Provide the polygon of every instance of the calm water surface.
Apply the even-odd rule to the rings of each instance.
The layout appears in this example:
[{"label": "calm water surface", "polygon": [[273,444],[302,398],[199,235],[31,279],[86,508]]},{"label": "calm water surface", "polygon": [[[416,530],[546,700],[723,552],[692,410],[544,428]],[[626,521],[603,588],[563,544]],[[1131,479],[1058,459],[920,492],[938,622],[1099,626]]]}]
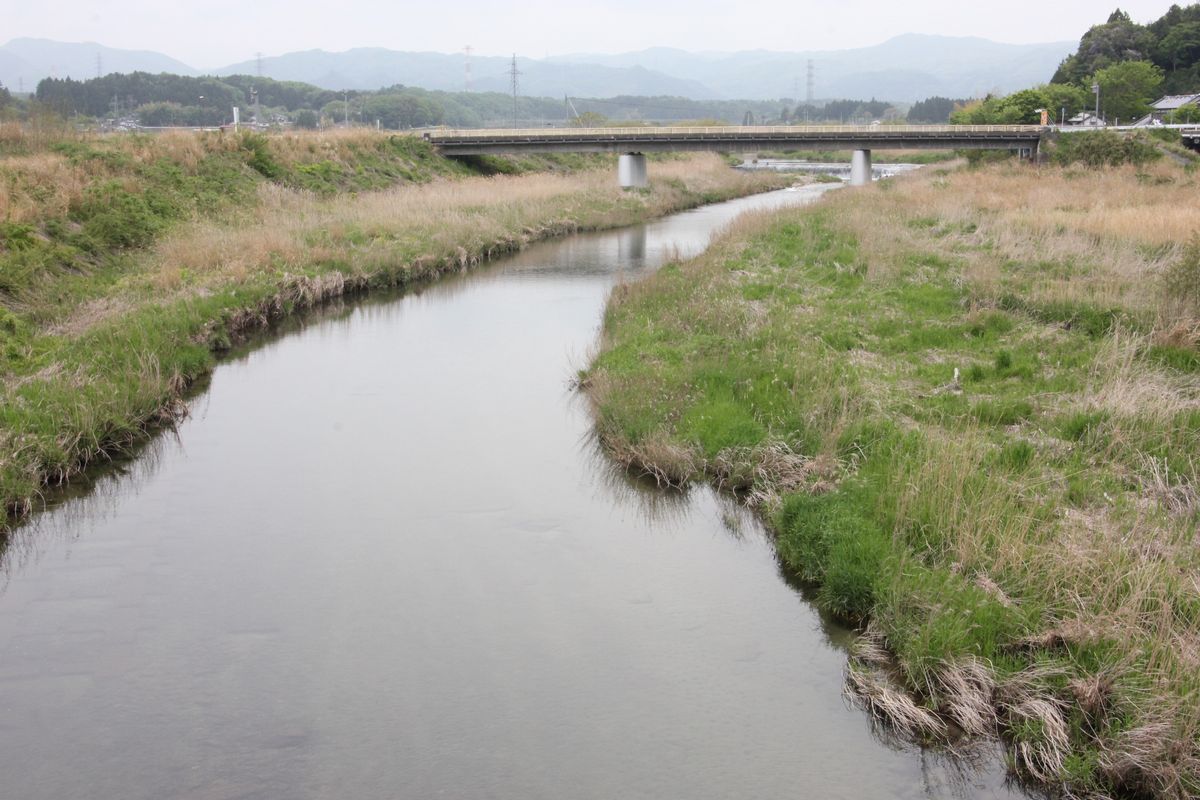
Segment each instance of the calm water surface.
[{"label": "calm water surface", "polygon": [[567,384],[593,347],[605,298],[614,281],[647,273],[667,254],[698,252],[721,226],[743,210],[811,200],[821,187],[714,206],[639,228],[542,244],[490,267],[416,293],[337,309],[220,366],[177,435],[159,437],[138,457],[18,531],[0,573],[0,797],[13,800],[207,798],[989,798],[1010,796],[993,752],[977,768],[884,740],[839,696],[848,632],[824,619],[780,575],[769,542],[752,518],[705,489],[669,496],[635,485],[614,472],[590,442],[588,409]]}]

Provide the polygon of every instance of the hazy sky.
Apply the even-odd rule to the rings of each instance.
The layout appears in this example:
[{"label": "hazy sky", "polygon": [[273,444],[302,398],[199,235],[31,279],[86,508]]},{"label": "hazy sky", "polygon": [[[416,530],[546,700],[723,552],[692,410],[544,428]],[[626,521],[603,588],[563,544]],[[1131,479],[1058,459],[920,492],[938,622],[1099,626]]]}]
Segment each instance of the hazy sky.
[{"label": "hazy sky", "polygon": [[[32,0],[0,0],[0,43],[22,35],[68,41],[95,41],[114,47],[162,51],[200,69],[251,59],[258,50],[269,56],[302,49],[345,50],[359,45],[456,53],[470,43],[478,54],[538,56],[576,52],[619,52],[659,45],[694,50],[733,50],[763,48],[777,50],[838,49],[875,44],[903,32],[980,36],[1003,42],[1022,43],[1075,40],[1091,25],[1105,20],[1119,0],[1011,0],[999,4],[955,0],[911,0],[907,3],[857,0],[823,3],[800,0],[601,0],[574,2],[552,0],[420,2],[412,0],[204,0]],[[1126,0],[1119,5],[1141,23],[1157,18],[1172,4],[1168,1]]]}]

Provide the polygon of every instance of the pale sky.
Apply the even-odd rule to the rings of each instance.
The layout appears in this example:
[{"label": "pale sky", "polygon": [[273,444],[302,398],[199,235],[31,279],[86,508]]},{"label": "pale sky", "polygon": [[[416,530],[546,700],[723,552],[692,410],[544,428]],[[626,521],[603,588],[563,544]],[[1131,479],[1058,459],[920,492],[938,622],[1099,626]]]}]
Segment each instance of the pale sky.
[{"label": "pale sky", "polygon": [[[842,49],[877,44],[894,35],[906,32],[983,37],[1001,42],[1026,43],[1076,40],[1090,25],[1103,22],[1120,0],[1014,0],[986,3],[957,0],[911,0],[907,3],[857,0],[819,3],[808,0],[527,0],[503,3],[474,0],[443,2],[403,0],[204,0],[0,0],[0,44],[22,35],[66,41],[95,41],[112,47],[159,51],[202,69],[252,59],[258,50],[268,56],[306,48],[337,51],[364,46],[457,53],[470,43],[478,55],[519,55],[531,57],[579,52],[617,53],[653,46],[670,46],[694,51],[759,49],[784,50]],[[1171,0],[1119,2],[1135,20],[1146,23],[1164,14]]]}]

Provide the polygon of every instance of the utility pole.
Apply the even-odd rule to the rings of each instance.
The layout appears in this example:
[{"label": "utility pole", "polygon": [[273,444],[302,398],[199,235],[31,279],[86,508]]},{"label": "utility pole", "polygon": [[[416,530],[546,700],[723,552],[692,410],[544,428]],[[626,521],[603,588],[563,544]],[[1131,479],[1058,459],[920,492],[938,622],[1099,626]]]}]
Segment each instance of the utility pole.
[{"label": "utility pole", "polygon": [[465,46],[463,51],[465,55],[464,63],[465,71],[465,91],[469,93],[471,90],[472,78],[471,67],[471,63],[470,59],[474,48],[469,44]]},{"label": "utility pole", "polygon": [[1098,121],[1100,118],[1100,86],[1098,82],[1095,82],[1091,87],[1096,96],[1095,105],[1095,116]]},{"label": "utility pole", "polygon": [[513,127],[517,129],[518,109],[518,105],[517,101],[519,86],[519,76],[521,73],[518,68],[515,52],[512,57],[509,74],[513,101]]},{"label": "utility pole", "polygon": [[344,96],[344,126],[348,128],[348,91],[344,90],[343,94]]}]

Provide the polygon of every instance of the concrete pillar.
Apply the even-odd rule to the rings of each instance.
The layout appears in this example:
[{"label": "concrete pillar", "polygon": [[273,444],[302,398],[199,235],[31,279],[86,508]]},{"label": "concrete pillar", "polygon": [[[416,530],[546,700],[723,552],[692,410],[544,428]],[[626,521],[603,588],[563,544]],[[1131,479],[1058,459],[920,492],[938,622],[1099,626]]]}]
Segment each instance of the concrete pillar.
[{"label": "concrete pillar", "polygon": [[618,180],[621,187],[626,189],[645,188],[648,184],[646,158],[644,154],[638,153],[620,154],[618,166]]},{"label": "concrete pillar", "polygon": [[862,186],[869,185],[872,181],[871,151],[864,149],[852,151],[850,186]]}]

